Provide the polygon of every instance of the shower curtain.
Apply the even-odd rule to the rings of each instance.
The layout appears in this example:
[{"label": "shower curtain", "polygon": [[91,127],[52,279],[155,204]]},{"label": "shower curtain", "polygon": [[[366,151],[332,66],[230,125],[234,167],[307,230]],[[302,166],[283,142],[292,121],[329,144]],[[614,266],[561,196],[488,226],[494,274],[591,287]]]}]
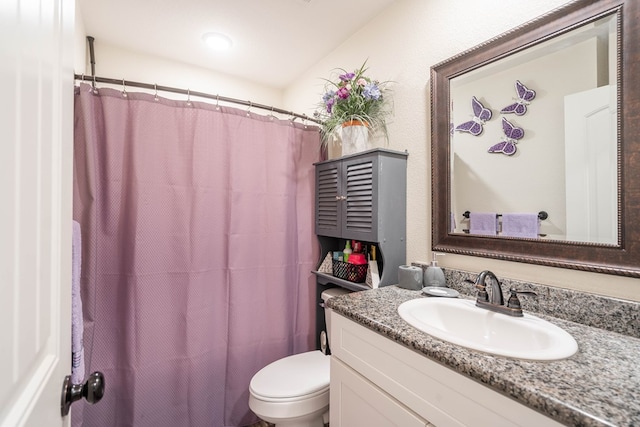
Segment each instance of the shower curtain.
[{"label": "shower curtain", "polygon": [[320,160],[318,128],[250,113],[244,110],[189,101],[167,100],[153,95],[100,88],[97,95],[85,84],[75,90],[74,219],[81,224],[83,242],[81,290],[84,310],[84,342],[87,372],[100,371],[105,375],[106,392],[102,401],[95,405],[84,404],[73,407],[73,424],[87,426],[243,426],[257,420],[248,407],[250,378],[263,366],[283,356],[310,350],[314,344],[315,281],[311,272],[320,256],[313,230],[314,162]]}]

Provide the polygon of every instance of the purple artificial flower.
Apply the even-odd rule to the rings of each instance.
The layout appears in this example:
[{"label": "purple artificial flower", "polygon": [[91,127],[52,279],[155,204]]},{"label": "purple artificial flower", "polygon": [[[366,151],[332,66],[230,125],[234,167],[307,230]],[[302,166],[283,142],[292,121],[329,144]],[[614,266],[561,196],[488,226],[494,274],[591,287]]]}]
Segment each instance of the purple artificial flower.
[{"label": "purple artificial flower", "polygon": [[379,100],[381,96],[381,93],[379,87],[374,83],[368,83],[363,89],[363,93],[362,91],[363,97],[367,100]]},{"label": "purple artificial flower", "polygon": [[327,101],[335,97],[336,93],[335,91],[331,90],[330,90],[323,95],[323,100],[326,104],[327,102]]},{"label": "purple artificial flower", "polygon": [[349,81],[355,77],[355,73],[345,73],[347,74],[340,75],[339,78],[340,80],[345,82],[348,81]]},{"label": "purple artificial flower", "polygon": [[341,99],[346,99],[349,97],[350,93],[348,88],[344,87],[341,87],[337,92],[337,96]]},{"label": "purple artificial flower", "polygon": [[333,105],[335,104],[335,98],[331,98],[325,101],[327,113],[331,114]]}]

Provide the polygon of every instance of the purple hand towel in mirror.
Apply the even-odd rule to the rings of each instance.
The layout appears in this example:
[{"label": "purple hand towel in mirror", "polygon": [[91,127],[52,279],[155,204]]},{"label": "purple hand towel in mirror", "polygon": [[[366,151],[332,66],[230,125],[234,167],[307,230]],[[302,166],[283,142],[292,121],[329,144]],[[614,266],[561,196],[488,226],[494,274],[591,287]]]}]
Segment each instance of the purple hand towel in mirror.
[{"label": "purple hand towel in mirror", "polygon": [[469,216],[470,220],[470,234],[487,235],[497,235],[497,214],[494,212],[470,212]]},{"label": "purple hand towel in mirror", "polygon": [[539,223],[538,213],[504,213],[502,216],[502,235],[509,237],[534,238],[538,238],[539,234],[540,222]]}]

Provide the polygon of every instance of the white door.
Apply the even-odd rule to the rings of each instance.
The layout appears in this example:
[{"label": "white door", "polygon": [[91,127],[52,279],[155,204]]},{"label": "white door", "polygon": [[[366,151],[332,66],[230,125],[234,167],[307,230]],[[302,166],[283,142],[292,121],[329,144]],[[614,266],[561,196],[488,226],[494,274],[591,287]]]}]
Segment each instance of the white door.
[{"label": "white door", "polygon": [[0,427],[33,426],[43,427],[69,425],[68,417],[62,418],[60,412],[61,391],[64,377],[70,373],[71,238],[73,111],[73,58],[74,0],[0,0]]},{"label": "white door", "polygon": [[617,153],[616,134],[617,130],[616,85],[609,85],[566,96],[565,101],[565,146],[566,208],[567,240],[609,244],[617,244],[617,205]]}]

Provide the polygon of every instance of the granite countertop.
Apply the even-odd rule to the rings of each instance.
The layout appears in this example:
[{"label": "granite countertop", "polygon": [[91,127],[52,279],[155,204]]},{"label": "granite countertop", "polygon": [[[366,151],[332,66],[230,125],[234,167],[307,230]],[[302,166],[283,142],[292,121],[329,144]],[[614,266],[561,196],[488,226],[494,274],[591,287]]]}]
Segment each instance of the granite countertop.
[{"label": "granite countertop", "polygon": [[487,386],[563,424],[573,426],[640,426],[640,339],[617,333],[536,313],[532,313],[553,323],[569,332],[577,341],[579,348],[576,354],[567,359],[556,361],[528,361],[490,355],[448,343],[417,330],[401,319],[397,312],[398,305],[408,300],[425,297],[420,291],[412,291],[393,286],[353,293],[327,300],[328,306],[338,313],[378,333]]}]

